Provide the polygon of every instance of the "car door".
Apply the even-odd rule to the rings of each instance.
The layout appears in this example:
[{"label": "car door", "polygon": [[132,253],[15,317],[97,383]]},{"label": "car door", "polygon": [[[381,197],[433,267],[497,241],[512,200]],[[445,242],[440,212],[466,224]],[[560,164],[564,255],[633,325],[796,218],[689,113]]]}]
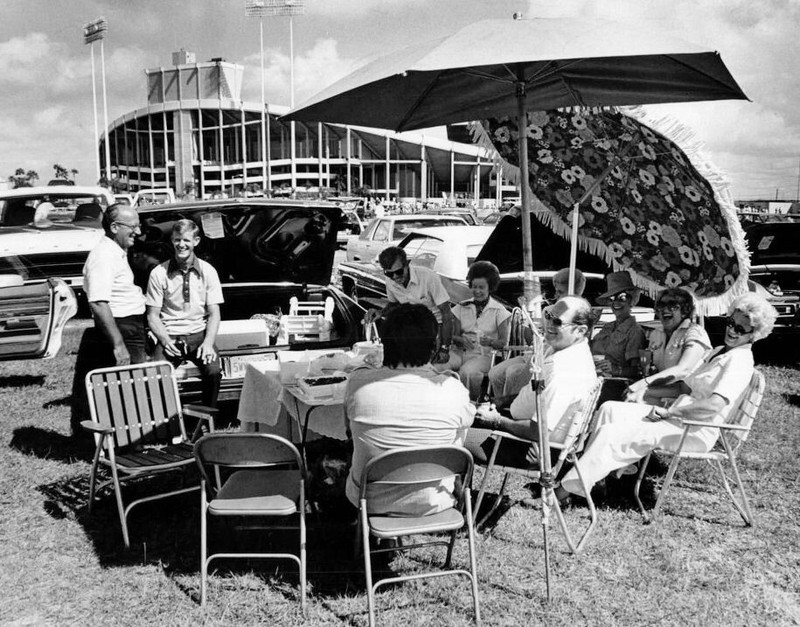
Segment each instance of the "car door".
[{"label": "car door", "polygon": [[366,245],[362,260],[368,261],[379,255],[382,250],[390,245],[392,234],[392,219],[380,219],[377,224],[375,229],[372,234],[372,237],[367,239],[365,243]]},{"label": "car door", "polygon": [[22,278],[17,275],[0,275],[0,361],[54,357],[60,348],[65,323],[77,313],[77,302],[73,292],[65,282],[59,279],[50,279],[42,283],[23,285]]}]

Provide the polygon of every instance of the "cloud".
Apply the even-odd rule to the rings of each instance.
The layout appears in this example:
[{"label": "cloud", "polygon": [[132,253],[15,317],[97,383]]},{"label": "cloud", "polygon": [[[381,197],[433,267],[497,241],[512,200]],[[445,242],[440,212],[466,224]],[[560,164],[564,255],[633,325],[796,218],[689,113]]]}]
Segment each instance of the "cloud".
[{"label": "cloud", "polygon": [[[295,103],[299,104],[353,69],[355,60],[342,58],[339,53],[337,41],[330,39],[320,39],[315,42],[312,47],[295,56],[294,62],[295,84]],[[266,100],[270,103],[288,106],[290,102],[290,78],[291,72],[289,55],[277,49],[265,49],[265,72]],[[243,88],[243,99],[251,101],[260,101],[260,55],[254,54],[246,57],[243,61],[245,72]]]}]

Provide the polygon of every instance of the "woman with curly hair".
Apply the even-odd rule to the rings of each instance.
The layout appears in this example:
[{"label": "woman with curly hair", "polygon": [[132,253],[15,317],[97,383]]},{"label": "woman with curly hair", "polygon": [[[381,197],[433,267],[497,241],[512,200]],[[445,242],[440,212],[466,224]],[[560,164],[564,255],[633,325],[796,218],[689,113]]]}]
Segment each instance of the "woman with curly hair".
[{"label": "woman with curly hair", "polygon": [[[680,395],[665,406],[641,403],[608,401],[599,410],[594,438],[579,461],[582,474],[590,487],[611,472],[634,463],[657,448],[674,449],[679,443],[683,430],[682,419],[722,424],[745,393],[754,372],[753,343],[768,336],[773,329],[777,314],[773,306],[760,295],[747,293],[735,298],[729,309],[724,344],[708,352],[696,369],[677,382]],[[719,429],[707,427],[693,427],[686,439],[683,450],[691,452],[708,452],[719,437]],[[558,498],[565,498],[569,493],[584,495],[576,470],[571,469],[563,478],[557,492]],[[663,380],[650,380],[651,387],[662,386],[652,394],[655,398],[675,394],[675,386],[663,387],[664,383],[674,383],[672,376]]]},{"label": "woman with curly hair", "polygon": [[504,348],[507,342],[510,312],[490,295],[499,287],[500,277],[498,268],[489,261],[477,261],[470,266],[466,278],[473,295],[471,299],[456,304],[452,309],[455,318],[454,333],[447,363],[437,366],[439,370],[447,369],[458,372],[460,379],[469,392],[471,400],[478,400],[483,379],[490,369],[492,350]]}]

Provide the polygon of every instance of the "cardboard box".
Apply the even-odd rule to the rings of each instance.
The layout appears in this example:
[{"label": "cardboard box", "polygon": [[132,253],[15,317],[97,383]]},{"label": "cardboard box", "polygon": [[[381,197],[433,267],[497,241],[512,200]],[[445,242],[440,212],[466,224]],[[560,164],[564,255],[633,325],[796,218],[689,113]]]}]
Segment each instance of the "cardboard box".
[{"label": "cardboard box", "polygon": [[216,346],[219,351],[226,351],[269,346],[269,337],[267,325],[267,321],[263,319],[249,319],[245,320],[221,320],[216,340]]}]

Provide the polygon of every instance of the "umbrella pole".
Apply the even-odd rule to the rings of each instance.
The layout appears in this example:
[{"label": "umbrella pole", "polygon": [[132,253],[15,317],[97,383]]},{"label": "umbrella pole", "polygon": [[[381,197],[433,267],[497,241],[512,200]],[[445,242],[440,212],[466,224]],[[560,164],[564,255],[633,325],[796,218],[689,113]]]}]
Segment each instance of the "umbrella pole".
[{"label": "umbrella pole", "polygon": [[579,218],[579,213],[580,201],[575,203],[572,218],[572,230],[570,252],[568,290],[567,294],[575,294],[575,279],[577,260],[578,232]]},{"label": "umbrella pole", "polygon": [[541,488],[542,516],[541,522],[543,535],[546,596],[548,603],[551,599],[549,541],[548,532],[551,501],[555,498],[554,489],[554,478],[552,474],[549,440],[549,429],[546,416],[541,412],[540,401],[540,394],[545,382],[538,372],[534,372],[531,383],[535,397],[535,408],[539,437],[540,476],[539,481]]},{"label": "umbrella pole", "polygon": [[521,174],[520,183],[521,190],[522,222],[523,282],[525,300],[529,303],[532,302],[537,294],[534,284],[533,270],[532,237],[530,220],[531,216],[531,197],[529,179],[527,144],[525,130],[527,124],[526,107],[526,87],[523,76],[519,76],[516,83],[518,130],[519,134],[518,147],[518,154]]}]

